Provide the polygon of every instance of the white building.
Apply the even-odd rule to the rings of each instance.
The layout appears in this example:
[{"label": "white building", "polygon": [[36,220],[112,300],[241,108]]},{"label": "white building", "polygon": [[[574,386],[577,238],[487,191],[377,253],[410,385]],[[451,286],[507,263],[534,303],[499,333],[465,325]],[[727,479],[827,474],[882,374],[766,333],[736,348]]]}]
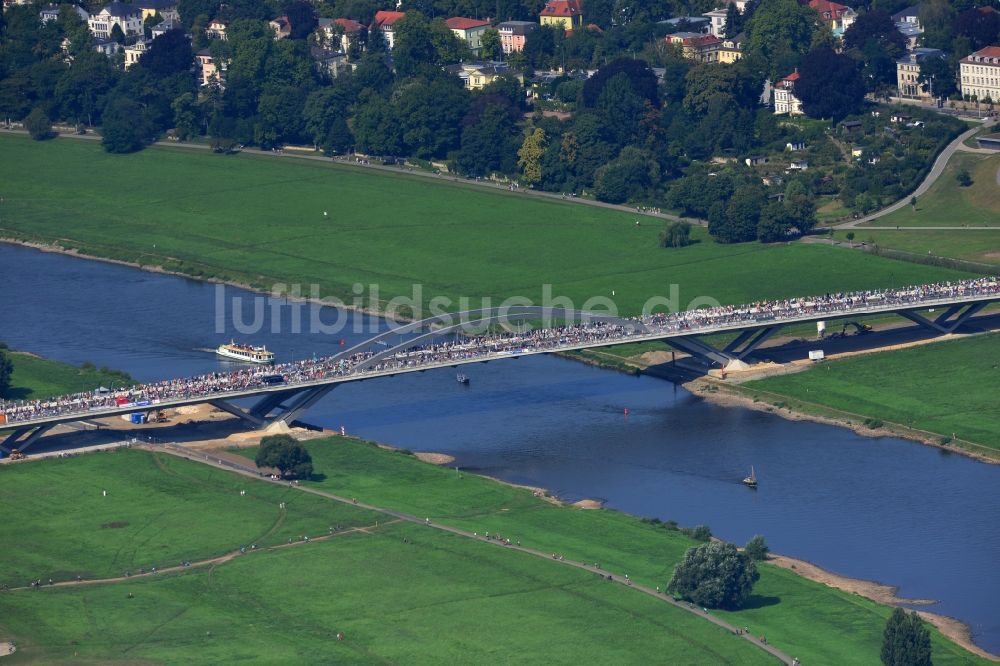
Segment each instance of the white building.
[{"label": "white building", "polygon": [[774,106],[774,113],[778,114],[799,115],[803,114],[801,102],[794,94],[795,81],[799,80],[799,75],[797,70],[776,83],[773,88]]},{"label": "white building", "polygon": [[725,36],[728,11],[727,8],[715,9],[702,15],[710,20],[710,33],[716,37],[721,38]]},{"label": "white building", "polygon": [[1000,46],[989,46],[973,53],[960,61],[960,89],[963,95],[973,97],[979,101],[988,101],[996,102],[1000,101]]},{"label": "white building", "polygon": [[126,37],[142,34],[143,28],[141,11],[135,7],[116,0],[89,18],[88,25],[90,32],[99,40],[110,39],[114,24],[118,25]]}]

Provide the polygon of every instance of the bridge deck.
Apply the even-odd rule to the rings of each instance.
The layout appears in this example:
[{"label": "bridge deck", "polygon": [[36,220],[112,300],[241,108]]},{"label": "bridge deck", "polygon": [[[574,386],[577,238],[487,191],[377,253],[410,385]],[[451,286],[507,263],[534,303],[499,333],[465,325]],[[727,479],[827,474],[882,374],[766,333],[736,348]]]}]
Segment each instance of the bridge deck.
[{"label": "bridge deck", "polygon": [[624,332],[617,338],[499,352],[487,352],[473,357],[430,362],[405,367],[377,370],[366,370],[355,373],[308,381],[288,383],[159,400],[147,405],[121,406],[67,413],[8,423],[4,427],[11,429],[27,429],[119,415],[199,404],[215,400],[235,400],[276,394],[442,368],[507,359],[649,341],[664,341],[674,338],[698,336],[857,317],[908,312],[975,304],[986,304],[1000,301],[1000,294],[983,295],[927,300],[918,303],[892,304],[804,314],[800,316],[743,321],[675,331]]}]

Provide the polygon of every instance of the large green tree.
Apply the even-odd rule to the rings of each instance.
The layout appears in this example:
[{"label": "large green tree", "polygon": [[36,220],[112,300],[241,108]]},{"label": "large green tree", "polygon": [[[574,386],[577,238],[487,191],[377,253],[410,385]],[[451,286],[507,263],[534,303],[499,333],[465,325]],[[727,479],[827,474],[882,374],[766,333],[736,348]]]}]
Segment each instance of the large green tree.
[{"label": "large green tree", "polygon": [[760,577],[753,561],[730,543],[710,542],[688,550],[681,562],[677,564],[666,590],[699,605],[710,608],[739,609],[751,595],[753,585]]},{"label": "large green tree", "polygon": [[107,152],[114,153],[128,153],[140,150],[155,138],[155,129],[147,111],[141,104],[125,96],[119,96],[112,98],[103,114],[102,133],[102,144]]},{"label": "large green tree", "polygon": [[902,608],[896,608],[886,623],[881,651],[881,661],[886,666],[932,666],[930,633],[916,612],[907,613]]},{"label": "large green tree", "polygon": [[14,367],[11,359],[5,347],[0,347],[0,397],[4,397],[9,389],[11,384],[11,379]]},{"label": "large green tree", "polygon": [[826,48],[822,48],[809,52],[802,60],[799,70],[800,77],[795,86],[795,94],[802,102],[804,112],[809,116],[815,118],[832,118],[835,122],[860,110],[864,102],[866,87],[859,64],[848,56]]},{"label": "large green tree", "polygon": [[313,467],[311,457],[303,445],[290,436],[282,434],[267,436],[261,439],[260,446],[255,457],[255,463],[260,468],[270,467],[278,469],[283,477],[307,479],[313,475]]},{"label": "large green tree", "polygon": [[800,5],[796,0],[771,0],[761,3],[747,24],[747,39],[746,50],[748,54],[760,57],[760,62],[765,64],[771,77],[775,78],[790,71],[801,55],[809,51],[814,39],[814,33],[819,29],[816,13],[807,6]]}]

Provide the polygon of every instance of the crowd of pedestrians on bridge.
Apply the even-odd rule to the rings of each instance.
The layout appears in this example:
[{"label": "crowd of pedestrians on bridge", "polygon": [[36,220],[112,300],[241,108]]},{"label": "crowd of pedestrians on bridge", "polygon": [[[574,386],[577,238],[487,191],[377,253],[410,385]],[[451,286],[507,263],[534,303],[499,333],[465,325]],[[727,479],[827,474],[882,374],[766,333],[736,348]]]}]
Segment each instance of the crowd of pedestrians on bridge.
[{"label": "crowd of pedestrians on bridge", "polygon": [[760,324],[789,322],[822,314],[845,315],[880,307],[894,308],[964,297],[1000,295],[1000,280],[997,276],[902,288],[835,293],[822,296],[758,302],[742,305],[722,306],[608,321],[597,321],[519,332],[460,337],[430,344],[366,350],[315,359],[282,363],[267,367],[256,366],[230,372],[215,372],[188,378],[165,380],[112,391],[98,390],[41,400],[0,402],[0,412],[9,424],[70,415],[98,417],[101,411],[154,409],[165,402],[233,396],[274,386],[278,375],[280,386],[288,387],[376,373],[409,370],[480,359],[489,360],[529,353],[622,342],[638,336],[684,333],[696,334]]}]

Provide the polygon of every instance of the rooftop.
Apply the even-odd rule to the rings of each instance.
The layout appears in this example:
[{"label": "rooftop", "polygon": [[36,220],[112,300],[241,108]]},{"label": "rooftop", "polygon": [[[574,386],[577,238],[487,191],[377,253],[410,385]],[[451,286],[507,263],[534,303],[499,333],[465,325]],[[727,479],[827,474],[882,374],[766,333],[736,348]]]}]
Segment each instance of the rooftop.
[{"label": "rooftop", "polygon": [[401,19],[405,16],[405,12],[391,11],[378,11],[375,15],[373,25],[377,27],[390,27],[397,21]]},{"label": "rooftop", "polygon": [[565,17],[569,17],[582,14],[582,9],[579,0],[549,0],[541,12],[541,16]]},{"label": "rooftop", "polygon": [[105,12],[109,15],[118,17],[135,16],[141,12],[134,6],[123,3],[116,0],[103,8],[100,12]]},{"label": "rooftop", "polygon": [[455,30],[467,30],[489,26],[490,22],[477,19],[462,17],[453,17],[447,19],[445,22],[448,28]]}]

